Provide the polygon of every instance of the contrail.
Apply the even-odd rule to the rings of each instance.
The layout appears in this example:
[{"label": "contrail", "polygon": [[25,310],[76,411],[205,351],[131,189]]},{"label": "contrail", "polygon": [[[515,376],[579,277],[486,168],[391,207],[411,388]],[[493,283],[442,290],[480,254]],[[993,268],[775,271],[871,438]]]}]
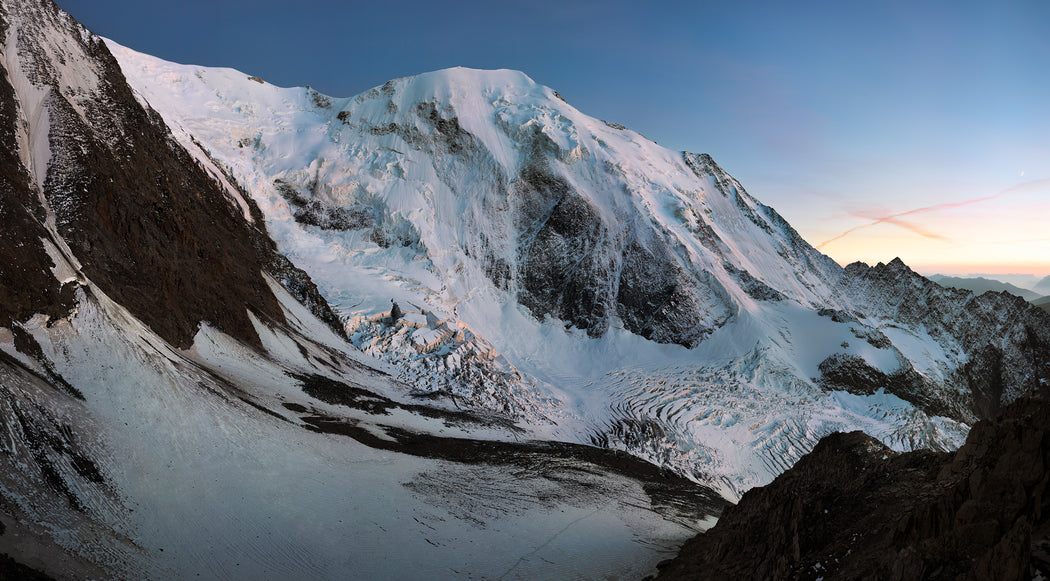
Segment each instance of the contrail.
[{"label": "contrail", "polygon": [[930,231],[918,225],[895,218],[885,219],[885,222],[895,225],[910,231],[920,236],[927,238],[945,241],[946,242],[954,242],[951,238]]},{"label": "contrail", "polygon": [[885,223],[890,223],[903,227],[923,236],[934,238],[949,239],[920,229],[897,218],[911,215],[938,211],[960,207],[990,200],[1034,186],[1050,184],[1050,179],[1040,179],[1017,185],[990,196],[956,202],[946,203],[923,207],[889,215],[875,219],[872,222],[851,228],[840,234],[819,244],[816,248],[820,250],[830,243],[837,241],[856,231]]}]

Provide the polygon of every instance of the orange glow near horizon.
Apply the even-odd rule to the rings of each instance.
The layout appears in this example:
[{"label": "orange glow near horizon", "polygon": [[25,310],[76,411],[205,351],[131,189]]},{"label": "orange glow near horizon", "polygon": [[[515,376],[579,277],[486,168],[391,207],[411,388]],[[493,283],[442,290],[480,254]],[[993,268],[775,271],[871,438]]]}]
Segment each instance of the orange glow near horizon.
[{"label": "orange glow near horizon", "polygon": [[1039,179],[1020,184],[991,195],[895,210],[864,208],[852,210],[845,215],[813,225],[802,225],[802,234],[822,251],[843,265],[859,260],[871,264],[887,262],[898,256],[914,270],[929,274],[1019,274],[1050,275],[1050,179]]}]

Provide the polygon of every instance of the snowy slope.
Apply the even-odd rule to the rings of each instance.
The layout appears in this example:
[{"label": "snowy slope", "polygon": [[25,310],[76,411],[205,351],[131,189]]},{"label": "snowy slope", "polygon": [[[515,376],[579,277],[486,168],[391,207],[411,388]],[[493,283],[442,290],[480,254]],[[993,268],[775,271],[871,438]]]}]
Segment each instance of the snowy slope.
[{"label": "snowy slope", "polygon": [[[110,571],[136,577],[165,578],[393,578],[552,578],[614,574],[637,577],[645,574],[692,531],[647,509],[649,497],[636,480],[613,474],[591,475],[566,468],[560,484],[546,478],[544,472],[518,474],[499,465],[468,465],[374,449],[349,438],[303,430],[293,409],[309,408],[342,419],[355,414],[308,398],[287,373],[298,370],[318,371],[307,360],[326,358],[336,365],[326,371],[339,378],[353,378],[378,393],[390,390],[389,379],[357,370],[332,336],[327,346],[258,327],[272,354],[264,359],[223,334],[204,327],[189,352],[176,352],[104,297],[82,296],[77,317],[53,326],[28,326],[59,373],[85,394],[84,411],[103,429],[100,443],[89,451],[122,503],[93,506],[134,541],[134,548],[111,552]],[[376,426],[376,418],[360,415],[350,420],[383,438],[390,426],[443,432],[443,436],[479,436],[486,432],[411,416],[385,418]],[[93,549],[96,537],[68,539],[70,550],[100,561]],[[288,352],[276,344],[294,339],[309,353],[304,357],[294,345]],[[306,311],[285,294],[283,302],[306,318]],[[599,487],[603,494],[580,494],[582,486]],[[316,324],[305,332],[324,338],[324,328]],[[106,497],[80,491],[87,500]],[[647,538],[646,547],[636,545],[636,538]],[[571,556],[588,554],[587,564]]]},{"label": "snowy slope", "polygon": [[[233,70],[170,64],[109,42],[132,86],[185,140],[194,139],[252,193],[281,249],[311,275],[360,345],[379,357],[416,364],[404,378],[418,385],[455,384],[456,366],[445,366],[451,346],[416,355],[401,342],[369,333],[367,322],[385,314],[391,300],[473,330],[521,377],[520,403],[493,405],[517,398],[506,394],[472,398],[470,384],[433,391],[477,406],[513,409],[554,437],[625,449],[717,487],[729,498],[771,480],[829,431],[863,429],[897,450],[957,447],[973,418],[967,386],[955,382],[971,348],[950,335],[931,336],[922,320],[898,321],[869,306],[869,295],[845,288],[843,269],[808,245],[774,210],[760,204],[707,156],[669,151],[627,129],[586,116],[520,72],[450,69],[389,82],[354,98],[330,98],[307,88],[280,88]],[[875,371],[873,380],[855,389],[856,378]]]}]

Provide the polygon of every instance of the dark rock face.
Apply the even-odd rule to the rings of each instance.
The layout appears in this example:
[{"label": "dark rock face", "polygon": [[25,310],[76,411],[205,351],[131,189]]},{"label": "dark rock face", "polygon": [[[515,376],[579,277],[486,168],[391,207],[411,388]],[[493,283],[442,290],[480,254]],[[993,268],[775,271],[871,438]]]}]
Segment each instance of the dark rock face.
[{"label": "dark rock face", "polygon": [[[373,196],[364,196],[345,206],[332,205],[316,199],[309,199],[294,186],[283,180],[274,181],[275,188],[294,208],[293,217],[297,222],[327,230],[343,231],[360,230],[367,230],[369,240],[384,248],[397,247],[411,247],[419,250],[423,248],[418,230],[409,222],[392,218],[389,211],[381,201]],[[307,186],[316,189],[317,182],[310,182]]]},{"label": "dark rock face", "polygon": [[[256,209],[254,225],[244,218],[225,190],[175,141],[158,115],[137,103],[118,66],[101,39],[85,32],[51,3],[26,0],[12,3],[20,18],[16,49],[26,75],[35,86],[47,88],[48,131],[50,159],[42,192],[54,214],[57,233],[68,244],[86,277],[175,347],[188,348],[202,320],[251,345],[259,345],[248,310],[268,321],[284,322],[282,311],[262,275],[271,271],[296,297],[310,304],[330,324],[336,319],[306,276],[278,254]],[[39,311],[56,317],[69,312],[73,302],[73,285],[59,286],[48,269],[52,263],[39,242],[51,234],[41,225],[46,216],[29,173],[19,158],[15,135],[25,115],[12,90],[7,70],[0,82],[0,136],[5,146],[0,158],[0,192],[5,226],[0,247],[0,298],[0,325]],[[97,77],[97,89],[91,92],[69,86],[61,67],[75,61]]]},{"label": "dark rock face", "polygon": [[265,267],[267,272],[294,298],[331,329],[340,337],[346,337],[341,321],[321,294],[317,286],[305,271],[297,267],[286,257],[278,252],[269,236],[262,238],[257,238],[265,244],[263,256],[268,257]]},{"label": "dark rock face", "polygon": [[[619,313],[627,329],[648,339],[663,343],[676,343],[690,348],[728,320],[730,311],[722,301],[678,264],[666,247],[659,243],[646,245],[638,240],[631,240],[624,253],[624,264],[620,275],[617,302],[621,306]],[[719,317],[713,321],[705,320],[705,315],[713,311]],[[718,284],[711,279],[710,284]]]},{"label": "dark rock face", "polygon": [[740,269],[728,262],[723,262],[723,268],[730,273],[740,286],[742,290],[754,299],[773,302],[784,300],[784,295],[780,292],[770,287],[761,281],[755,278],[752,274],[745,270]]},{"label": "dark rock face", "polygon": [[[23,321],[35,313],[43,313],[55,319],[67,315],[74,305],[74,286],[60,284],[49,270],[54,264],[41,243],[47,234],[41,223],[45,215],[32,185],[32,177],[19,158],[16,132],[20,123],[19,110],[8,70],[0,62],[0,222],[3,226],[0,230],[0,327]],[[0,9],[0,37],[6,37],[8,27],[6,10]]]},{"label": "dark rock face", "polygon": [[686,269],[651,225],[634,227],[613,223],[567,182],[550,169],[541,135],[536,138],[531,157],[512,184],[519,236],[518,300],[538,317],[553,316],[587,332],[589,336],[600,337],[608,330],[612,316],[618,316],[628,330],[653,341],[692,347],[729,318],[730,309],[708,286],[721,287],[717,281],[697,276]]},{"label": "dark rock face", "polygon": [[[516,201],[520,203],[519,224],[523,251],[519,275],[519,302],[538,316],[556,316],[593,337],[605,335],[613,314],[621,318],[629,331],[660,343],[671,343],[691,347],[729,318],[728,308],[708,291],[706,284],[718,285],[713,281],[701,282],[681,265],[657,234],[645,228],[635,230],[608,223],[606,218],[564,180],[550,173],[542,159],[525,166],[514,185]],[[713,321],[709,317],[712,311],[722,314]]]},{"label": "dark rock face", "polygon": [[518,283],[518,301],[539,318],[548,315],[560,318],[593,336],[601,336],[608,328],[607,317],[614,307],[609,295],[611,284],[591,274],[596,270],[610,273],[617,267],[608,251],[610,231],[597,210],[564,179],[551,171],[542,141],[547,137],[540,135],[534,141],[529,161],[522,169],[513,184],[512,202],[517,210],[515,224],[519,239],[520,256],[516,276]]},{"label": "dark rock face", "polygon": [[716,527],[685,544],[678,557],[664,568],[658,579],[982,579],[1027,580],[1050,571],[1050,402],[1024,398],[1005,408],[994,421],[982,421],[973,428],[964,446],[954,453],[914,452],[899,455],[861,432],[830,434],[794,466],[768,486],[748,491],[736,506],[727,508]]},{"label": "dark rock face", "polygon": [[[201,321],[208,321],[234,336],[251,343],[258,343],[245,308],[283,322],[278,304],[262,279],[262,258],[256,254],[245,222],[221,190],[172,139],[158,116],[143,110],[135,101],[108,49],[100,42],[92,48],[107,74],[97,122],[84,122],[64,99],[54,98],[51,141],[54,160],[62,167],[49,170],[45,192],[55,212],[60,235],[66,238],[89,278],[174,346],[189,347]],[[90,138],[102,124],[123,129],[122,135],[108,144]]]},{"label": "dark rock face", "polygon": [[608,278],[590,275],[613,271],[613,258],[599,249],[609,233],[596,211],[585,199],[573,193],[565,197],[554,207],[528,249],[522,267],[520,301],[535,313],[551,313],[581,329],[587,329],[590,336],[601,336],[607,329],[608,312],[612,306],[608,300]]}]

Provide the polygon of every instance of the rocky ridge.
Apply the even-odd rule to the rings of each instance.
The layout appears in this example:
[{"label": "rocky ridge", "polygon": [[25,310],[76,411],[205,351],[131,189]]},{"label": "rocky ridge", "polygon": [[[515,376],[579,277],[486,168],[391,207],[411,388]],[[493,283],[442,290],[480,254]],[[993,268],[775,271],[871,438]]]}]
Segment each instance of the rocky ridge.
[{"label": "rocky ridge", "polygon": [[[8,211],[28,213],[36,224],[14,215],[12,223],[23,223],[35,234],[28,244],[39,255],[46,240],[79,270],[77,284],[89,282],[127,308],[173,345],[188,347],[202,320],[259,345],[246,311],[282,323],[283,315],[262,277],[268,270],[322,312],[327,307],[305,275],[279,256],[262,222],[253,219],[250,198],[224,185],[175,141],[157,113],[140,106],[102,39],[87,32],[50,2],[12,0],[5,4],[6,62],[4,90],[12,99],[5,100],[7,152],[22,156],[8,159],[4,171],[15,179],[5,182],[19,190]],[[55,282],[25,279],[32,292],[54,296],[48,303],[70,307],[71,290],[53,290]],[[196,276],[201,269],[224,273],[223,279]],[[49,264],[51,258],[29,255],[34,264]],[[41,235],[41,224],[51,235]]]},{"label": "rocky ridge", "polygon": [[1000,292],[1005,291],[1018,296],[1030,302],[1042,297],[1040,293],[1006,282],[982,277],[956,277],[944,275],[929,275],[928,278],[942,286],[970,290],[979,295],[989,291]]},{"label": "rocky ridge", "polygon": [[[1050,391],[1050,316],[1017,296],[1004,292],[975,293],[941,286],[917,274],[897,259],[889,263],[870,267],[862,263],[855,263],[846,267],[841,284],[845,293],[863,297],[864,311],[868,317],[883,321],[889,326],[906,325],[923,328],[935,341],[944,346],[955,345],[962,355],[954,357],[943,384],[932,382],[907,365],[889,380],[876,382],[902,397],[936,413],[955,417],[968,422],[993,417],[1000,407],[1026,394],[1047,395]],[[843,368],[829,359],[828,370]],[[852,382],[841,382],[863,388],[864,381]]]},{"label": "rocky ridge", "polygon": [[1050,569],[1050,496],[1046,495],[1050,477],[1050,404],[1045,400],[1021,399],[1003,409],[994,419],[976,423],[962,448],[950,454],[925,451],[897,454],[861,432],[831,434],[820,441],[813,451],[768,486],[748,491],[737,505],[727,509],[715,527],[686,544],[676,559],[663,566],[659,580],[688,579],[981,579],[1026,580],[1045,576]]}]

